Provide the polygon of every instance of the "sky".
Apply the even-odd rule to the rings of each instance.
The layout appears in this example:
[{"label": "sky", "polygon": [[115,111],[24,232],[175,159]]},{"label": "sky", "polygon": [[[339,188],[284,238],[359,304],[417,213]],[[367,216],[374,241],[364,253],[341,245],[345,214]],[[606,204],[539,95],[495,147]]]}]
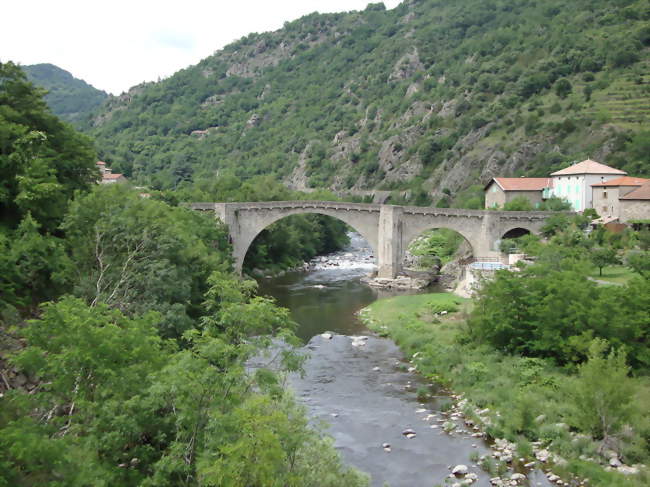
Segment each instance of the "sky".
[{"label": "sky", "polygon": [[[285,21],[291,21],[313,12],[338,12],[364,9],[368,3],[376,3],[382,0],[253,0],[156,0],[40,0],[22,1],[2,1],[2,27],[0,31],[0,62],[12,61],[24,65],[43,63],[55,64],[98,88],[117,95],[144,81],[155,81],[201,60],[233,41],[253,32],[261,32],[280,29]],[[398,6],[401,0],[383,0],[388,9]]]}]

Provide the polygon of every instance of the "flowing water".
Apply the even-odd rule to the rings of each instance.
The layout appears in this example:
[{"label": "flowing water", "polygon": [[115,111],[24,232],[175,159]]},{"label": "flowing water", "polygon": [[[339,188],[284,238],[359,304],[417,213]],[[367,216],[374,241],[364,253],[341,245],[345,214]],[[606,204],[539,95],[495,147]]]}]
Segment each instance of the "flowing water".
[{"label": "flowing water", "polygon": [[[329,423],[328,431],[346,462],[370,474],[373,486],[412,487],[429,487],[437,485],[452,485],[460,480],[450,478],[450,468],[458,464],[465,464],[479,477],[473,485],[490,486],[489,476],[469,459],[489,453],[489,447],[479,438],[471,437],[459,422],[458,432],[451,434],[442,432],[442,424],[453,418],[445,411],[451,398],[435,391],[416,374],[408,371],[409,364],[392,340],[374,336],[365,328],[355,313],[378,298],[392,295],[386,291],[379,292],[360,282],[361,278],[374,269],[374,258],[366,242],[358,234],[351,234],[351,243],[346,250],[316,260],[310,271],[292,272],[280,277],[260,279],[260,293],[275,297],[279,304],[290,309],[294,319],[299,323],[298,335],[305,341],[311,358],[305,363],[305,377],[291,377],[291,383],[296,394],[306,406],[312,420]],[[433,398],[426,403],[418,401],[418,392],[433,392]],[[534,475],[531,485],[547,485],[544,475]],[[409,428],[416,434],[410,438],[403,434]],[[323,332],[331,332],[333,337],[322,336]]]}]

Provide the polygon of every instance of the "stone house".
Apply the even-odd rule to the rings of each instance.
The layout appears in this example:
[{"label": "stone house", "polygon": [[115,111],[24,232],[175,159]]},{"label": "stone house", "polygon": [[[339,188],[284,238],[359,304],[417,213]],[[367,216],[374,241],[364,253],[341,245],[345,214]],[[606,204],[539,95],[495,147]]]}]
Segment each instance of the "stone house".
[{"label": "stone house", "polygon": [[648,179],[625,176],[598,183],[592,185],[592,195],[593,207],[597,212],[605,221],[619,218],[621,214],[620,209],[620,199],[646,183],[650,182]]},{"label": "stone house", "polygon": [[619,199],[620,210],[619,215],[619,221],[622,223],[631,223],[635,221],[643,220],[650,221],[650,180],[639,187],[627,193]]},{"label": "stone house", "polygon": [[107,184],[122,183],[127,182],[127,178],[123,174],[117,173],[112,173],[112,170],[107,166],[105,162],[101,161],[97,161],[96,165],[102,177],[102,179],[98,182],[101,184]]},{"label": "stone house", "polygon": [[524,197],[531,201],[533,207],[537,208],[545,198],[545,191],[549,188],[552,183],[551,178],[522,178],[493,178],[485,187],[485,209],[502,208],[507,203],[518,197]]},{"label": "stone house", "polygon": [[624,171],[610,167],[595,161],[588,159],[551,174],[553,180],[550,195],[564,199],[570,203],[574,211],[582,212],[587,208],[594,208],[593,201],[592,185],[605,182],[628,174]]}]

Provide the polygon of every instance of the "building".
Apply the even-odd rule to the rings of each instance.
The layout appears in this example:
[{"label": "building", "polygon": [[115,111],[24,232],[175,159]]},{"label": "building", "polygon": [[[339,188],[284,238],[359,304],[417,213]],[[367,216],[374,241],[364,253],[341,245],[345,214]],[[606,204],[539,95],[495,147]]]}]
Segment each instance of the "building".
[{"label": "building", "polygon": [[621,214],[620,209],[620,199],[646,183],[650,182],[648,179],[625,176],[598,183],[592,185],[592,197],[593,207],[604,221],[618,220]]},{"label": "building", "polygon": [[650,222],[650,180],[637,188],[620,197],[619,202],[619,221],[622,223],[637,223],[641,221]]},{"label": "building", "polygon": [[594,208],[593,202],[592,185],[605,182],[623,176],[627,176],[626,172],[613,168],[592,160],[588,159],[551,174],[552,180],[550,195],[567,200],[572,206],[573,210],[581,212],[587,208]]},{"label": "building", "polygon": [[127,182],[126,178],[123,174],[117,173],[112,173],[112,170],[108,167],[104,161],[97,161],[96,165],[101,174],[102,178],[99,182],[101,184],[105,184],[122,183]]},{"label": "building", "polygon": [[485,208],[503,208],[505,204],[519,197],[524,197],[531,201],[531,202],[536,209],[546,197],[544,191],[548,189],[552,183],[551,178],[493,178],[485,187]]}]

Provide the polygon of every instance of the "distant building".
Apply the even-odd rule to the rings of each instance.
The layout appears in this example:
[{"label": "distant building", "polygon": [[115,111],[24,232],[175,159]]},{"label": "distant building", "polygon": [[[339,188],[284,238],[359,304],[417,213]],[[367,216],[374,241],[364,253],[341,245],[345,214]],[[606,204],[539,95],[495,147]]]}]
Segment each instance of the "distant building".
[{"label": "distant building", "polygon": [[520,178],[493,178],[485,187],[485,208],[501,208],[507,203],[518,197],[524,197],[531,201],[533,207],[537,208],[545,198],[545,190],[548,190],[552,182],[551,178]]},{"label": "distant building", "polygon": [[105,184],[122,183],[127,182],[126,178],[123,174],[117,173],[113,174],[111,169],[107,167],[105,162],[101,161],[97,161],[96,165],[102,177],[99,184]]},{"label": "distant building", "polygon": [[550,174],[553,180],[550,195],[566,200],[571,204],[574,211],[583,211],[587,208],[594,208],[593,202],[592,185],[605,182],[623,176],[627,176],[626,172],[613,168],[589,159]]},{"label": "distant building", "polygon": [[625,176],[598,183],[592,185],[592,195],[593,207],[604,221],[612,221],[618,219],[621,215],[621,199],[641,186],[650,182],[649,179]]},{"label": "distant building", "polygon": [[641,220],[650,220],[650,180],[641,186],[620,197],[619,202],[620,207],[619,214],[619,221],[622,223],[629,223]]}]

